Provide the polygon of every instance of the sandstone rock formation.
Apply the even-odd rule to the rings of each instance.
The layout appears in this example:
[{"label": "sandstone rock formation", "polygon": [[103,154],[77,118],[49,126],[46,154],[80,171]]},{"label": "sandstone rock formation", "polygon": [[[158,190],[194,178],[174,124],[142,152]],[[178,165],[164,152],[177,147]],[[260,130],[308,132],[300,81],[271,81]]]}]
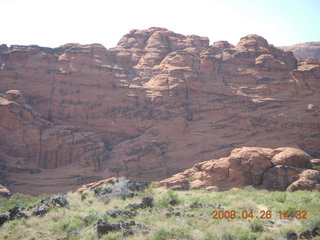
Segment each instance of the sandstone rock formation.
[{"label": "sandstone rock formation", "polygon": [[176,189],[205,189],[226,190],[234,188],[241,188],[249,185],[254,187],[272,190],[288,190],[292,191],[299,190],[307,190],[320,189],[320,170],[306,169],[310,166],[311,157],[306,153],[298,149],[288,147],[284,147],[275,149],[268,148],[248,147],[243,147],[232,150],[230,156],[226,158],[215,159],[195,164],[192,168],[188,169],[181,173],[176,174],[169,178],[163,180],[158,183],[157,187],[171,188]]},{"label": "sandstone rock formation", "polygon": [[[42,118],[30,105],[26,104],[22,94],[17,90],[11,90],[5,93],[4,98],[0,98],[0,107],[1,111],[0,118],[0,135],[5,137],[1,137],[0,154],[0,163],[2,167],[2,178],[11,183],[18,182],[22,176],[26,177],[26,173],[34,174],[32,181],[36,182],[48,175],[40,169],[56,169],[60,168],[60,172],[65,174],[64,178],[59,180],[67,179],[75,175],[72,173],[68,174],[68,171],[63,167],[73,165],[78,165],[84,168],[88,168],[99,169],[102,162],[105,157],[105,153],[104,144],[99,135],[81,130],[78,127],[54,124]],[[29,188],[25,178],[22,188],[17,188],[17,190],[28,192],[50,192],[50,185],[54,184],[61,176],[52,177],[49,185],[47,185],[43,182],[38,182],[38,185],[33,186],[34,190]]]},{"label": "sandstone rock formation", "polygon": [[320,59],[320,42],[308,42],[306,43],[296,44],[291,46],[287,46],[281,47],[280,48],[287,51],[292,51],[297,58],[306,58],[313,57],[318,59],[319,61]]},{"label": "sandstone rock formation", "polygon": [[[259,35],[247,35],[235,47],[224,40],[210,44],[207,37],[186,36],[161,28],[151,28],[146,30],[132,30],[121,39],[116,47],[108,49],[99,44],[82,45],[78,44],[67,44],[54,49],[35,46],[12,46],[0,45],[0,92],[4,93],[13,89],[21,91],[25,98],[23,103],[10,98],[16,96],[14,92],[8,93],[0,106],[6,114],[1,114],[0,133],[0,157],[6,165],[14,163],[15,169],[40,168],[40,173],[9,174],[10,189],[15,191],[38,185],[39,179],[57,191],[62,190],[56,185],[65,186],[69,181],[78,182],[72,176],[85,177],[121,177],[149,180],[162,179],[204,160],[225,156],[231,149],[244,146],[252,146],[276,148],[282,146],[298,147],[314,157],[319,157],[320,133],[320,83],[319,62],[315,59],[296,59],[292,53],[276,48]],[[55,179],[63,177],[59,183],[50,183],[49,178],[40,177],[43,172]]]}]

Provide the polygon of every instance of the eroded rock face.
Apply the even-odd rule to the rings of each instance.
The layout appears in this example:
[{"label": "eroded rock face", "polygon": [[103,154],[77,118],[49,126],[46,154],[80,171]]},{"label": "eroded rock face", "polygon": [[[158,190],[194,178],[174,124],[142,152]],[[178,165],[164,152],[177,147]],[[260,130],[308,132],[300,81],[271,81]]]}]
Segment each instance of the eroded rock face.
[{"label": "eroded rock face", "polygon": [[180,189],[205,189],[226,190],[234,188],[240,188],[251,185],[258,188],[262,188],[270,190],[278,190],[282,191],[287,190],[293,191],[298,190],[307,190],[320,189],[320,171],[305,168],[310,166],[311,157],[304,152],[298,149],[287,147],[278,148],[278,149],[250,147],[243,147],[232,150],[229,157],[225,158],[215,159],[199,163],[188,169],[169,178],[163,180],[158,183],[157,187]]},{"label": "eroded rock face", "polygon": [[[5,93],[4,98],[0,98],[0,135],[2,135],[0,149],[0,162],[3,170],[5,170],[7,181],[13,180],[19,182],[18,180],[13,177],[14,173],[24,172],[31,173],[34,177],[34,181],[37,182],[37,178],[41,175],[41,169],[52,169],[59,168],[63,169],[66,166],[73,164],[76,169],[88,168],[98,171],[100,167],[105,159],[105,148],[100,136],[92,132],[88,132],[80,129],[74,126],[58,125],[48,121],[41,117],[30,105],[26,104],[21,92],[17,90],[11,90]],[[23,189],[24,192],[32,192],[32,189]],[[66,178],[70,177],[66,171]]]},{"label": "eroded rock face", "polygon": [[[5,105],[5,120],[1,120],[0,158],[7,162],[15,162],[17,167],[30,166],[57,177],[62,167],[78,177],[121,177],[149,180],[162,179],[202,161],[223,156],[236,147],[251,146],[276,148],[280,146],[299,147],[313,157],[320,156],[319,120],[320,64],[314,59],[302,59],[297,61],[292,52],[283,51],[270,44],[260,35],[247,35],[235,47],[224,40],[210,46],[207,37],[186,36],[161,28],[152,28],[145,30],[134,30],[123,37],[115,48],[107,49],[99,44],[82,45],[78,44],[67,44],[55,49],[33,46],[0,46],[0,89],[2,93],[14,89],[21,91],[25,98],[19,102],[14,92],[9,92],[3,101],[12,103]],[[40,174],[30,176],[16,175],[10,177],[21,183]],[[107,159],[102,159],[102,151],[107,153]],[[258,175],[260,170],[257,165],[254,169]],[[221,169],[228,168],[221,163]],[[257,177],[253,177],[254,182],[258,181]],[[74,163],[82,168],[74,167]]]},{"label": "eroded rock face", "polygon": [[287,46],[281,47],[279,48],[289,51],[293,51],[293,52],[297,58],[306,58],[313,57],[318,59],[319,61],[320,59],[320,42],[306,42],[308,43],[296,44],[291,46]]}]

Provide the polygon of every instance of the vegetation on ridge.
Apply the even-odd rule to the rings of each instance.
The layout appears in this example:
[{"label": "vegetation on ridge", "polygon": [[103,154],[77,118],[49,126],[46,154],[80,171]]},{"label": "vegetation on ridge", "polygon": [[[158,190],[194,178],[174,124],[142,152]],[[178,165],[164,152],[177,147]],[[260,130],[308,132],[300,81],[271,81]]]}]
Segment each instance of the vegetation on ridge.
[{"label": "vegetation on ridge", "polygon": [[[69,193],[65,196],[69,203],[67,207],[52,207],[43,217],[31,216],[35,208],[23,211],[31,217],[26,219],[12,220],[4,223],[0,228],[0,239],[63,239],[67,240],[80,239],[91,240],[99,238],[97,231],[97,222],[103,222],[115,225],[120,223],[122,227],[119,230],[100,235],[100,239],[150,239],[154,240],[175,239],[205,240],[214,239],[241,239],[246,240],[255,239],[268,240],[282,238],[289,232],[301,233],[306,230],[310,230],[313,225],[320,225],[320,191],[276,192],[278,191],[257,190],[251,187],[243,189],[221,192],[201,190],[178,191],[158,189],[151,186],[142,191],[136,191],[133,197],[120,197],[99,194],[103,192],[109,192],[112,185],[106,184],[97,191],[87,190],[81,194]],[[16,194],[10,199],[1,199],[1,209],[0,214],[6,214],[7,209],[13,206],[24,207],[28,205],[41,206],[40,197],[33,197]],[[234,210],[238,216],[234,219],[212,219],[214,211],[225,213]],[[140,202],[146,195],[154,198],[152,206],[141,206]],[[298,219],[297,211],[307,211],[306,219]],[[265,215],[266,219],[260,219],[262,210],[265,214],[268,210],[272,216]],[[130,231],[123,228],[125,222],[131,224]],[[280,218],[279,210],[289,216]],[[124,188],[118,184],[120,193]],[[136,212],[136,214],[127,214],[131,212]],[[250,213],[254,213],[251,219]]]}]

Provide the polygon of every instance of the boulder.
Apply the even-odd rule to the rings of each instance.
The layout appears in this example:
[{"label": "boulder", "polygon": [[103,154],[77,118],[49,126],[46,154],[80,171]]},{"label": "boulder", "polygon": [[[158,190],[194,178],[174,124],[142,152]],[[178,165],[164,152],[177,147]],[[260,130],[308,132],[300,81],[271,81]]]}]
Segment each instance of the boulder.
[{"label": "boulder", "polygon": [[10,220],[9,216],[4,214],[0,214],[0,227],[6,222]]},{"label": "boulder", "polygon": [[118,210],[110,210],[106,211],[106,214],[114,218],[118,217],[119,216],[124,215],[130,218],[134,217],[138,215],[138,212],[131,211],[125,210],[120,210],[116,209]]},{"label": "boulder", "polygon": [[35,216],[43,216],[48,212],[48,208],[46,206],[42,205],[40,206],[34,211],[33,211],[32,215]]},{"label": "boulder", "polygon": [[278,152],[280,153],[275,154],[272,159],[272,163],[275,165],[282,165],[300,168],[307,168],[311,166],[310,162],[311,158],[307,153],[301,150],[295,148],[291,148],[285,147],[287,148],[279,148],[274,151]]},{"label": "boulder", "polygon": [[317,189],[315,190],[320,190],[320,171],[318,170],[313,170],[307,169],[309,170],[304,170],[299,176],[298,180],[295,181],[288,186],[287,190],[293,191],[300,190],[312,190]]},{"label": "boulder", "polygon": [[19,210],[19,206],[18,208],[17,206],[13,208],[8,210],[9,214],[9,219],[12,220],[24,218],[28,218],[29,216]]},{"label": "boulder", "polygon": [[61,207],[68,207],[69,204],[65,196],[58,196],[60,197],[56,197],[51,200],[51,203],[56,206],[57,205]]},{"label": "boulder", "polygon": [[164,180],[160,181],[156,186],[162,188],[187,189],[226,190],[248,186],[252,186],[263,189],[284,191],[307,190],[319,189],[320,185],[320,171],[316,170],[307,169],[310,165],[310,156],[302,150],[289,147],[277,148],[278,149],[251,147],[244,147],[232,150],[230,156],[226,158],[215,159],[195,164],[193,167]]},{"label": "boulder", "polygon": [[151,196],[145,196],[147,197],[143,197],[141,204],[143,204],[144,207],[153,207],[154,205],[154,198]]},{"label": "boulder", "polygon": [[121,225],[119,224],[113,224],[106,222],[102,222],[104,221],[100,220],[96,223],[98,224],[95,224],[95,228],[97,229],[97,232],[99,236],[106,234],[110,232],[117,231],[121,230]]}]

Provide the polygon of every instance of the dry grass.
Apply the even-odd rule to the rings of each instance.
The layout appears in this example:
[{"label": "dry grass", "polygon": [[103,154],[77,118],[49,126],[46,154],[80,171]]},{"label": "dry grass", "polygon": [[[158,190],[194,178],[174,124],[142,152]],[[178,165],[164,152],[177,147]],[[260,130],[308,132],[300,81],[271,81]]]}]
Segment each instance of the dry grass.
[{"label": "dry grass", "polygon": [[[247,189],[223,192],[205,191],[197,190],[173,192],[154,188],[149,188],[143,192],[139,192],[137,196],[124,200],[117,198],[112,198],[107,204],[94,196],[92,191],[86,192],[87,196],[85,200],[81,200],[81,195],[70,193],[66,196],[69,202],[69,208],[60,208],[50,209],[47,215],[40,217],[32,216],[28,219],[16,220],[5,223],[0,229],[0,239],[24,239],[28,240],[37,239],[56,239],[68,236],[68,240],[77,239],[93,240],[98,238],[94,225],[99,218],[114,223],[121,221],[127,222],[131,220],[148,227],[150,232],[146,235],[139,233],[125,238],[122,231],[109,233],[101,237],[101,239],[132,239],[136,240],[147,239],[155,240],[174,239],[206,240],[213,239],[238,239],[248,240],[252,239],[267,240],[276,239],[291,231],[298,233],[311,227],[312,224],[320,224],[320,191],[309,192],[305,191],[292,192],[270,192],[263,190]],[[129,219],[125,216],[119,216],[115,218],[106,215],[105,211],[117,208],[122,209],[130,203],[141,203],[142,196],[152,195],[155,199],[155,207],[136,210],[140,213],[136,217]],[[220,210],[234,210],[239,214],[244,210],[254,212],[255,216],[259,216],[259,211],[273,211],[271,220],[254,218],[242,219],[212,219],[212,210]],[[279,218],[278,210],[304,210],[308,212],[308,220],[285,220]],[[171,206],[168,202],[174,198],[179,204]],[[183,216],[165,216],[170,213],[178,212]],[[5,200],[4,204],[11,205],[10,200]],[[26,211],[27,215],[31,215],[31,211]],[[192,203],[195,207],[191,208]]]}]

